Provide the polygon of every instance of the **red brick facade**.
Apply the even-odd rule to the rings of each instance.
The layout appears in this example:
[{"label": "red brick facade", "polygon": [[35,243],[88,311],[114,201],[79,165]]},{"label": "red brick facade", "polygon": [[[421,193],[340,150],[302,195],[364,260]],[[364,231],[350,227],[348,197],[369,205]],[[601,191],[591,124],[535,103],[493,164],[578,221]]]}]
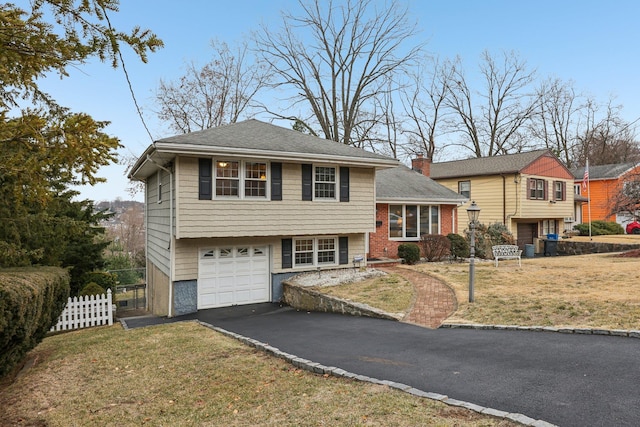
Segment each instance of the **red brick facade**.
[{"label": "red brick facade", "polygon": [[[376,204],[376,231],[369,234],[369,249],[368,258],[398,258],[397,252],[399,244],[411,242],[420,243],[417,239],[410,240],[410,239],[398,241],[389,239],[389,204]],[[454,224],[457,224],[457,205],[440,205],[440,234],[445,235],[456,232]]]}]

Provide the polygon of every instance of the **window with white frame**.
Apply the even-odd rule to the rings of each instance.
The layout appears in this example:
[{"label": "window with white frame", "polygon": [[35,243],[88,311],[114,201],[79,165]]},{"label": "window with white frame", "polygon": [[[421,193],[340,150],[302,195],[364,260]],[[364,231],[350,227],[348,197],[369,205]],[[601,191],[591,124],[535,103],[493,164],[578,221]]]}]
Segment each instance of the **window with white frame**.
[{"label": "window with white frame", "polygon": [[557,226],[557,224],[556,220],[544,220],[543,222],[542,220],[543,231],[543,235],[554,234],[556,234]]},{"label": "window with white frame", "polygon": [[574,184],[574,194],[576,195],[580,195],[581,193],[581,184]]},{"label": "window with white frame", "polygon": [[250,198],[267,198],[267,164],[259,162],[219,160],[215,162],[215,197]]},{"label": "window with white frame", "polygon": [[336,237],[322,238],[310,238],[294,239],[294,267],[310,266],[333,265],[337,264],[337,254],[338,246]]},{"label": "window with white frame", "polygon": [[315,199],[336,199],[336,167],[317,166],[315,167],[314,180],[314,193]]},{"label": "window with white frame", "polygon": [[556,200],[561,201],[566,199],[565,194],[565,183],[561,181],[554,181],[553,186],[554,184],[554,200]]},{"label": "window with white frame", "polygon": [[409,239],[416,240],[424,234],[438,234],[440,229],[440,210],[438,205],[389,205],[389,239]]},{"label": "window with white frame", "polygon": [[546,194],[545,189],[546,185],[546,181],[542,179],[536,179],[530,178],[528,182],[529,182],[529,190],[528,195],[529,199],[533,199],[544,200],[546,199]]},{"label": "window with white frame", "polygon": [[470,198],[471,185],[470,181],[459,181],[458,184],[458,193],[464,196],[465,197]]}]

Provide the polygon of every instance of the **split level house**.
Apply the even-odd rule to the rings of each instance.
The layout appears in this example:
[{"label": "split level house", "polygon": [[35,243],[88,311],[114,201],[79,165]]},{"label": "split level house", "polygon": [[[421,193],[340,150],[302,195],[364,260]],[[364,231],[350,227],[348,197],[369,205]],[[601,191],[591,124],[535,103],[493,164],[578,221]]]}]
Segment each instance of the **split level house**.
[{"label": "split level house", "polygon": [[558,235],[574,224],[574,175],[561,161],[548,150],[538,150],[524,153],[436,163],[430,164],[430,177],[440,184],[462,195],[470,201],[460,207],[460,215],[456,216],[456,229],[461,232],[468,228],[468,217],[465,211],[472,200],[481,208],[479,221],[486,225],[497,223],[504,224],[514,236],[518,245],[523,249],[526,244],[534,244],[536,252],[542,252],[542,239],[550,235]]},{"label": "split level house", "polygon": [[379,170],[376,175],[376,225],[375,232],[369,234],[369,258],[397,258],[398,245],[405,243],[418,243],[422,235],[429,234],[446,235],[450,233],[458,233],[458,207],[468,200],[467,197],[436,182],[429,177],[431,162],[422,156],[412,159],[412,169],[402,165],[394,168]]},{"label": "split level house", "polygon": [[[640,165],[636,163],[622,163],[605,165],[589,166],[588,175],[588,180],[585,180],[584,167],[580,167],[572,169],[575,181],[575,192],[583,197],[580,208],[583,222],[599,220],[616,222],[624,226],[634,220],[634,216],[627,212],[614,212],[617,198],[626,185],[635,185],[640,175]],[[638,217],[640,210],[634,215]]]},{"label": "split level house", "polygon": [[398,166],[398,160],[255,120],[248,121],[158,140],[148,147],[132,168],[129,178],[143,182],[145,187],[148,302],[150,311],[158,315],[174,316],[207,308],[281,300],[282,280],[300,272],[352,267],[355,260],[366,258],[367,234],[375,231],[376,171]]}]

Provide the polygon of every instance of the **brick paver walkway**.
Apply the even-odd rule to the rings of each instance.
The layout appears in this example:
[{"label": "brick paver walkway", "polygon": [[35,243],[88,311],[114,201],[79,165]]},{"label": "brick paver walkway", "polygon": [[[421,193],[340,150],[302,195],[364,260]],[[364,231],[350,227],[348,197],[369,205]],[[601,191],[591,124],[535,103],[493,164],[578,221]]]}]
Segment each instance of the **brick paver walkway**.
[{"label": "brick paver walkway", "polygon": [[380,269],[386,272],[399,274],[413,284],[416,290],[416,297],[414,303],[409,312],[402,321],[432,328],[436,328],[440,326],[444,320],[452,314],[457,309],[457,302],[453,290],[438,280],[426,274],[414,270],[410,268],[397,266],[395,267],[386,267]]}]

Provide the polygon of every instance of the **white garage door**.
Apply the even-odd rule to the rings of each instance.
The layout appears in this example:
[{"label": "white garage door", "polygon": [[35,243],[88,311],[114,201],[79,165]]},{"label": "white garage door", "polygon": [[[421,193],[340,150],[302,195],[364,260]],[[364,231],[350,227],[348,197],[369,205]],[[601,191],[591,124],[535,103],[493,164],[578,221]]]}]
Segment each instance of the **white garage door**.
[{"label": "white garage door", "polygon": [[269,267],[268,246],[229,246],[225,247],[209,248],[200,251],[198,283],[198,309],[202,309],[263,302],[269,301]]}]

